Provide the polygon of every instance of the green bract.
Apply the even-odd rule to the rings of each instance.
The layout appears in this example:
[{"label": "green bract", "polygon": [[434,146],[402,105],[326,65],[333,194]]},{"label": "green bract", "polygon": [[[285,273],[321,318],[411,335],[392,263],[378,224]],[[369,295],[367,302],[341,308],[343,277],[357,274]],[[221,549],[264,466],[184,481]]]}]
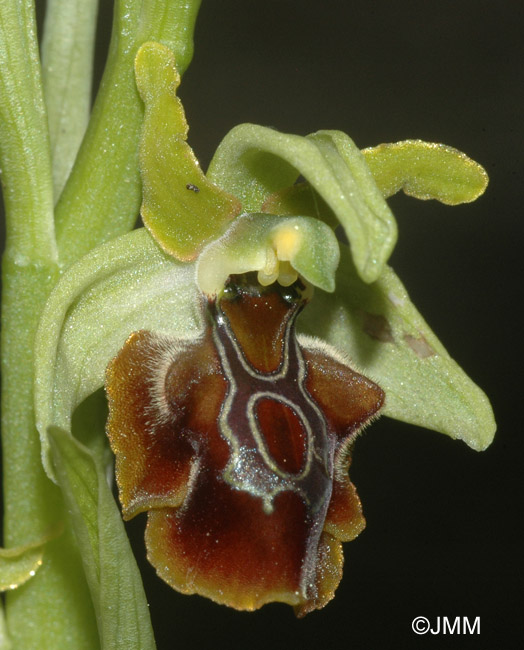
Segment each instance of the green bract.
[{"label": "green bract", "polygon": [[36,374],[35,395],[37,410],[37,425],[42,437],[43,462],[49,475],[53,477],[52,463],[49,457],[47,430],[51,424],[70,431],[73,411],[87,397],[103,386],[107,363],[115,355],[131,332],[141,329],[168,332],[177,336],[195,336],[202,328],[199,293],[194,282],[194,266],[178,262],[161,251],[144,229],[139,229],[97,248],[78,262],[63,276],[50,296],[41,319],[36,348]]},{"label": "green bract", "polygon": [[[361,372],[375,380],[386,392],[386,415],[460,438],[474,449],[485,449],[496,430],[488,399],[449,356],[411,302],[403,286],[386,263],[396,241],[396,222],[384,199],[401,188],[418,198],[436,198],[448,204],[472,200],[486,188],[485,171],[464,155],[446,146],[411,141],[360,151],[346,135],[337,131],[320,131],[304,138],[253,125],[240,125],[224,138],[205,176],[187,142],[187,123],[175,91],[179,81],[172,52],[159,43],[148,43],[139,50],[136,60],[137,84],[146,109],[140,146],[140,163],[143,188],[142,215],[147,228],[119,236],[89,252],[65,272],[48,299],[39,327],[35,353],[35,407],[45,470],[60,486],[73,520],[102,637],[110,648],[121,627],[107,624],[106,612],[112,597],[118,599],[118,586],[133,593],[141,604],[135,636],[145,635],[142,647],[153,647],[137,571],[105,474],[110,463],[100,421],[93,423],[91,433],[74,428],[74,410],[104,385],[105,368],[132,332],[143,328],[182,339],[198,337],[204,330],[203,293],[212,296],[220,292],[230,274],[258,270],[260,282],[290,284],[298,275],[317,289],[310,305],[299,320],[301,333],[324,339],[351,356]],[[339,244],[334,229],[340,226],[350,245]],[[125,621],[132,628],[132,612]]]}]

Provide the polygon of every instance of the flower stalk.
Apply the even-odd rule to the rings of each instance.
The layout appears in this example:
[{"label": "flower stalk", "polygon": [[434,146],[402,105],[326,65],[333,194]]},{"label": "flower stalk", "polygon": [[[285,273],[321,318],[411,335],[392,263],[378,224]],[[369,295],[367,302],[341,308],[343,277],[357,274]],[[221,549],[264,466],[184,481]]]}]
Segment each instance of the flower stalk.
[{"label": "flower stalk", "polygon": [[[47,298],[64,268],[83,253],[107,238],[133,228],[140,194],[136,155],[142,108],[134,83],[133,62],[137,47],[147,38],[165,39],[177,52],[185,68],[191,59],[193,28],[200,1],[143,3],[139,0],[116,1],[110,59],[106,75],[80,156],[75,156],[87,125],[90,102],[96,2],[49,2],[43,39],[44,72],[40,64],[33,0],[11,0],[0,5],[0,162],[6,218],[6,245],[2,268],[2,428],[4,516],[4,545],[10,549],[3,560],[12,569],[21,556],[17,550],[43,541],[42,559],[7,593],[5,623],[1,636],[4,647],[93,649],[121,647],[119,637],[127,642],[126,649],[155,647],[143,594],[133,598],[132,611],[142,606],[145,616],[137,615],[125,634],[119,633],[118,620],[107,606],[100,609],[95,587],[86,576],[85,557],[81,554],[67,510],[63,486],[57,486],[47,477],[41,462],[41,447],[35,423],[34,398],[34,345],[37,326]],[[49,539],[49,529],[61,532]],[[95,168],[108,173],[93,174]]]}]

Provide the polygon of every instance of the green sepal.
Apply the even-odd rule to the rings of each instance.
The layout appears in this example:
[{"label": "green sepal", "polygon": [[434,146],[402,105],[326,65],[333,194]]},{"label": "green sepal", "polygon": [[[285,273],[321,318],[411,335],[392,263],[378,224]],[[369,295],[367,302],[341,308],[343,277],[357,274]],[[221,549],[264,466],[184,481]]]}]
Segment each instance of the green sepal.
[{"label": "green sepal", "polygon": [[473,201],[485,191],[488,183],[488,176],[483,167],[458,150],[444,144],[430,143],[419,140],[408,140],[395,143],[385,144],[362,150],[362,154],[373,175],[375,181],[385,197],[389,197],[402,189],[407,195],[420,199],[435,199],[445,204],[452,205]]},{"label": "green sepal", "polygon": [[483,450],[492,442],[496,427],[490,403],[484,393],[464,372],[450,356],[411,302],[405,288],[392,270],[386,266],[377,282],[367,285],[359,277],[352,263],[347,247],[341,245],[341,261],[336,278],[337,294],[317,292],[304,317],[299,320],[298,327],[304,333],[320,337],[347,354],[356,367],[380,385],[387,395],[383,414],[396,419],[441,432],[464,441],[473,449]]},{"label": "green sepal", "polygon": [[180,83],[180,76],[176,69],[174,55],[168,48],[158,43],[149,42],[143,45],[138,52],[135,62],[135,72],[138,89],[146,108],[140,146],[140,167],[143,191],[141,212],[144,223],[163,250],[181,260],[194,260],[205,244],[221,235],[235,216],[240,212],[241,206],[238,200],[206,179],[192,150],[186,142],[188,128],[181,102],[176,95],[176,90]]},{"label": "green sepal", "polygon": [[201,299],[194,280],[194,265],[181,263],[162,252],[145,229],[139,229],[99,247],[68,269],[52,292],[43,311],[35,346],[35,415],[41,439],[43,460],[47,473],[61,488],[78,542],[96,614],[102,649],[153,648],[154,644],[146,601],[137,567],[116,505],[107,481],[107,472],[112,463],[104,432],[105,417],[99,403],[84,400],[104,385],[106,366],[134,330],[147,329],[179,336],[193,336],[202,329]]},{"label": "green sepal", "polygon": [[[335,291],[335,273],[339,259],[339,244],[331,228],[321,221],[308,217],[282,217],[264,214],[251,214],[239,217],[222,237],[208,246],[202,253],[197,264],[197,282],[201,290],[208,295],[215,295],[222,289],[229,275],[257,271],[268,279],[268,283],[279,279],[279,264],[285,261],[308,282],[328,292]],[[274,280],[270,278],[274,271]]]},{"label": "green sepal", "polygon": [[358,273],[364,281],[371,282],[377,279],[396,242],[397,232],[395,221],[358,149],[348,136],[338,131],[321,131],[306,137],[284,134],[268,128],[245,123],[233,129],[224,139],[218,148],[208,170],[208,177],[222,187],[240,198],[245,212],[260,212],[268,195],[293,184],[301,174],[327,203],[344,229],[349,242]]},{"label": "green sepal", "polygon": [[131,232],[101,246],[81,259],[64,274],[50,295],[41,318],[35,344],[35,407],[37,427],[41,436],[43,464],[48,474],[54,480],[54,474],[49,457],[48,427],[54,425],[70,431],[72,412],[84,399],[103,385],[106,367],[133,331],[144,329],[169,333],[178,336],[193,336],[202,329],[201,299],[194,280],[194,265],[181,263],[163,253],[144,228]]},{"label": "green sepal", "polygon": [[320,193],[334,212],[343,228],[349,244],[354,262],[361,278],[367,282],[372,282],[378,278],[397,241],[397,227],[395,219],[383,197],[361,153],[352,140],[344,133],[337,131],[320,131],[308,136],[317,146],[338,182],[340,189],[338,194],[334,185],[331,189],[332,196],[326,192],[322,186]]}]

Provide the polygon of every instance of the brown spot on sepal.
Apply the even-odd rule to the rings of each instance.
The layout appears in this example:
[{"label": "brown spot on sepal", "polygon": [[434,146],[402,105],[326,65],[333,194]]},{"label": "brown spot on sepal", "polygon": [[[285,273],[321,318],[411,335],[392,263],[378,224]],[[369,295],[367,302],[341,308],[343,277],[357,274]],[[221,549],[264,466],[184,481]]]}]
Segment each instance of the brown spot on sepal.
[{"label": "brown spot on sepal", "polygon": [[370,338],[386,343],[393,343],[394,339],[393,332],[388,320],[382,314],[373,314],[360,309],[360,313],[362,320],[362,326],[363,330]]},{"label": "brown spot on sepal", "polygon": [[422,335],[418,338],[408,334],[404,334],[403,339],[406,343],[413,351],[419,358],[424,359],[436,355],[437,353]]}]

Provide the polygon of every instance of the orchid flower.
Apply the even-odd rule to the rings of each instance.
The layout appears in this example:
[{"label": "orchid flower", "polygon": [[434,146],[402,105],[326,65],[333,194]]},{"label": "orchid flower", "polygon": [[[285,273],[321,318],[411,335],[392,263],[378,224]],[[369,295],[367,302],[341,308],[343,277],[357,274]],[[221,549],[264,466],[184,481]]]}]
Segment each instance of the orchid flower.
[{"label": "orchid flower", "polygon": [[99,528],[102,514],[115,530],[124,530],[105,478],[112,464],[102,437],[75,438],[73,412],[86,400],[97,400],[105,383],[109,402],[108,438],[116,459],[116,476],[124,519],[148,511],[147,555],[161,577],[179,591],[204,595],[238,609],[253,609],[276,599],[293,605],[299,616],[328,603],[340,581],[343,558],[341,542],[353,539],[365,527],[360,501],[347,475],[356,434],[379,413],[446,434],[480,451],[489,445],[496,429],[488,399],[451,358],[411,302],[404,286],[386,262],[396,242],[396,223],[385,199],[401,189],[420,200],[434,198],[450,205],[473,200],[483,192],[488,179],[483,169],[464,154],[445,145],[408,141],[359,150],[347,135],[337,131],[319,131],[304,138],[249,124],[238,126],[223,139],[205,175],[186,141],[188,128],[176,90],[180,80],[172,51],[153,41],[141,47],[135,60],[136,82],[146,109],[139,153],[143,193],[141,214],[145,226],[97,247],[68,269],[51,294],[40,322],[36,353],[36,410],[45,470],[60,485],[73,516],[91,586],[100,581],[107,558],[100,551],[103,540]]}]

